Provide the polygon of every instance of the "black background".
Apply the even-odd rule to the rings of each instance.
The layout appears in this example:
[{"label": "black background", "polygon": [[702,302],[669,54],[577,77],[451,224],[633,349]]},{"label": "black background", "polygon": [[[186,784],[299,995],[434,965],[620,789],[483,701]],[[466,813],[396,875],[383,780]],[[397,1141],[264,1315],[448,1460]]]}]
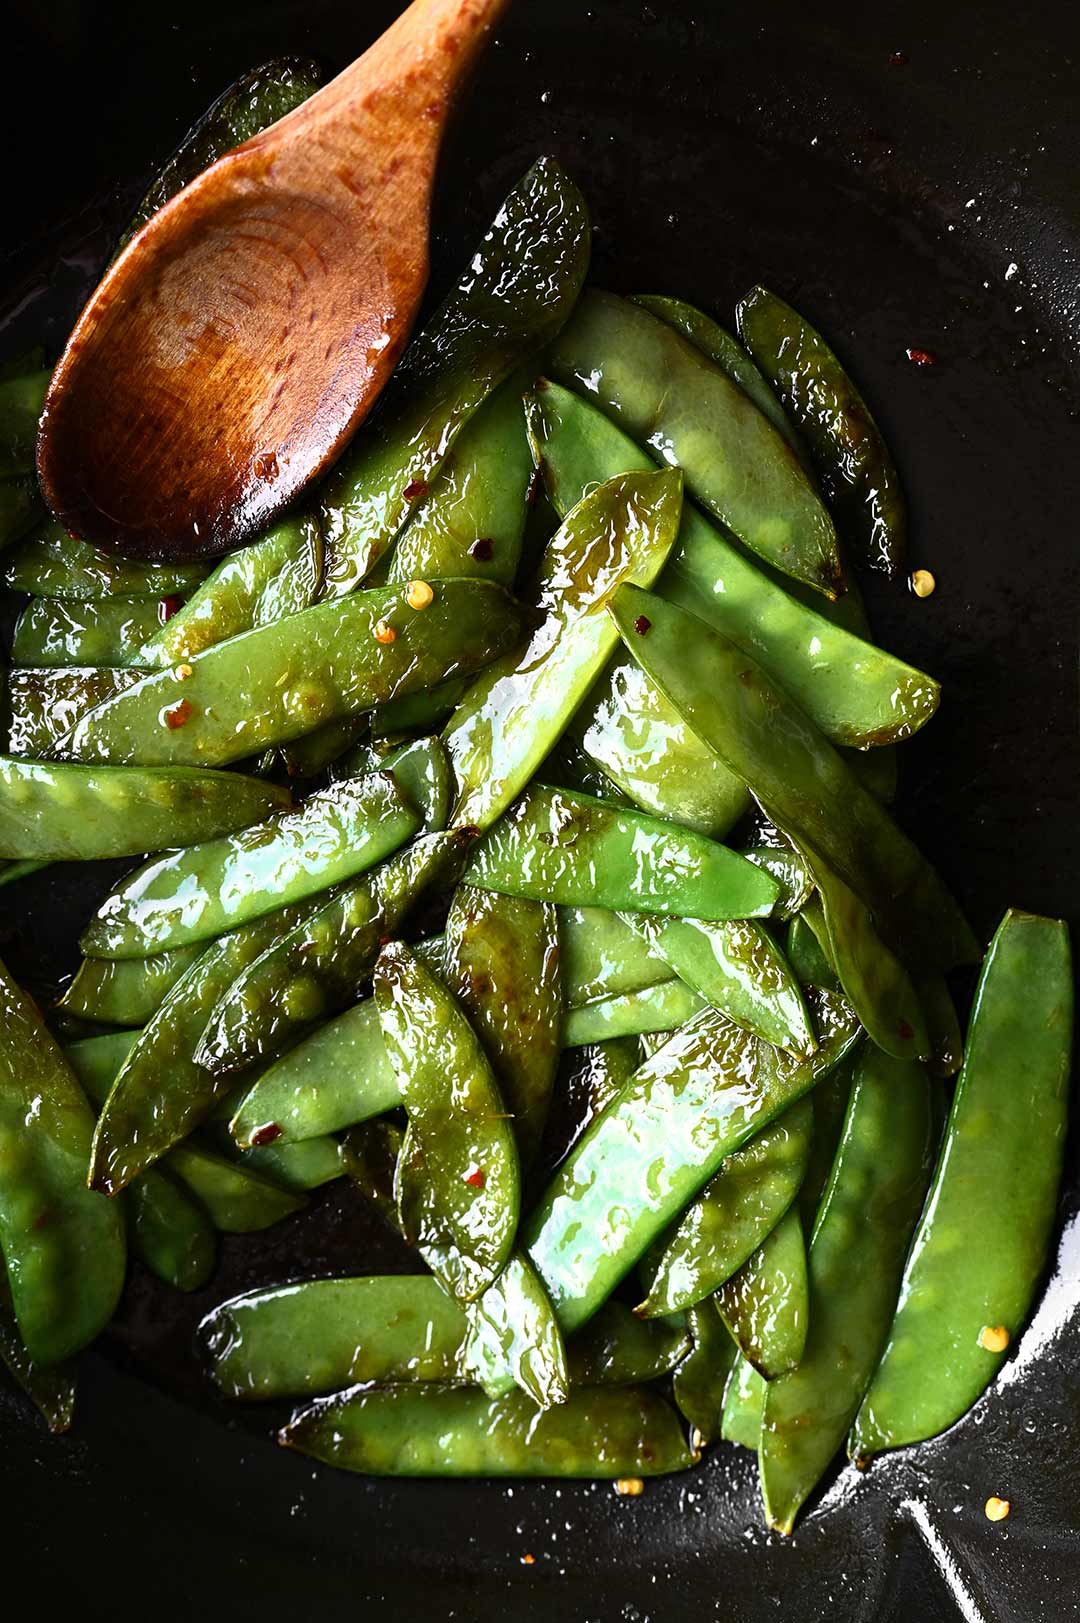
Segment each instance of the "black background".
[{"label": "black background", "polygon": [[[678,292],[728,321],[735,297],[761,279],[805,309],[850,363],[890,438],[911,496],[915,558],[939,576],[933,599],[874,595],[881,639],[943,680],[946,700],[932,726],[903,752],[902,819],[950,879],[985,938],[1009,903],[1080,920],[1076,811],[1080,329],[1080,19],[1064,4],[737,4],[615,0],[516,0],[451,141],[438,194],[432,294],[450,282],[508,186],[541,150],[556,153],[585,187],[596,223],[593,279],[621,291]],[[230,1242],[220,1279],[176,1320],[135,1281],[121,1334],[87,1360],[75,1435],[51,1441],[6,1387],[0,1393],[0,1542],[7,1595],[25,1579],[50,1606],[93,1618],[347,1618],[385,1607],[403,1621],[484,1618],[669,1623],[685,1619],[1065,1619],[1080,1615],[1080,1315],[1080,1250],[1074,1144],[1058,1260],[1036,1320],[1002,1378],[968,1419],[937,1443],[834,1481],[790,1542],[759,1532],[752,1459],[721,1444],[695,1476],[650,1484],[641,1500],[617,1500],[608,1485],[381,1483],[338,1477],[273,1449],[267,1415],[226,1416],[195,1391],[186,1330],[204,1308],[249,1280],[283,1277],[296,1257],[324,1271],[372,1265],[337,1192],[304,1236],[287,1224],[269,1242]],[[187,0],[185,6],[8,0],[4,58],[0,358],[43,336],[55,352],[133,202],[186,127],[236,74],[275,53],[306,53],[341,68],[390,20],[395,6],[355,0]],[[0,893],[0,950],[31,980],[62,970],[103,878],[58,870]],[[990,1492],[1012,1500],[1010,1521],[991,1527],[981,1511]],[[905,348],[933,350],[937,367],[913,367]]]}]

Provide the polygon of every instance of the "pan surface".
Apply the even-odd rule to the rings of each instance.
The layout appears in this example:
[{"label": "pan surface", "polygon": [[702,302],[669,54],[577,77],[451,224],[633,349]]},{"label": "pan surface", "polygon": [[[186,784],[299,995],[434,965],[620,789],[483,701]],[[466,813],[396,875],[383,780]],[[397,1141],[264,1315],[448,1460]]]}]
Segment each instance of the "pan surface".
[{"label": "pan surface", "polygon": [[[871,604],[882,641],[943,679],[945,698],[935,723],[903,752],[902,820],[952,883],[984,940],[1008,903],[1080,921],[1077,818],[1076,644],[1080,494],[1080,12],[1064,3],[776,1],[766,9],[694,0],[518,0],[461,116],[439,185],[432,296],[451,280],[506,189],[539,151],[555,152],[585,187],[597,228],[592,280],[620,291],[676,292],[728,320],[736,296],[761,279],[805,310],[850,364],[892,443],[913,507],[913,558],[939,577],[933,599],[877,591]],[[313,1222],[289,1222],[266,1238],[230,1241],[212,1287],[177,1310],[135,1277],[117,1331],[86,1359],[75,1434],[54,1442],[5,1385],[0,1394],[0,1542],[9,1594],[24,1580],[59,1618],[369,1618],[382,1606],[403,1622],[482,1618],[496,1609],[521,1623],[676,1623],[692,1620],[1066,1620],[1080,1615],[1080,1194],[1074,1133],[1055,1255],[1037,1315],[996,1384],[968,1418],[936,1443],[830,1479],[791,1541],[761,1533],[752,1458],[720,1444],[696,1474],[650,1484],[642,1499],[617,1499],[607,1484],[380,1483],[338,1476],[274,1449],[271,1414],[226,1412],[206,1396],[190,1346],[190,1328],[210,1305],[244,1286],[297,1275],[401,1267],[401,1257],[332,1191]],[[0,358],[43,336],[54,354],[148,177],[197,114],[240,71],[275,54],[309,54],[336,71],[386,26],[396,6],[359,0],[187,0],[182,9],[123,0],[7,0]],[[0,952],[25,979],[45,985],[74,962],[76,933],[111,874],[57,869],[1,893]],[[1010,1520],[992,1527],[981,1509],[990,1493],[1012,1501]],[[932,351],[935,367],[912,365],[908,348]]]}]

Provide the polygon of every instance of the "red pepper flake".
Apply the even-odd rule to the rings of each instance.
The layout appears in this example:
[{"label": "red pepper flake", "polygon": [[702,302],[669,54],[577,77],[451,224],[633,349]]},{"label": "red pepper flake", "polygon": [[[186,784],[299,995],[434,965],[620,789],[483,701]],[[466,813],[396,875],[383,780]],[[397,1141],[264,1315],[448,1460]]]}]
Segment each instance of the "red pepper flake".
[{"label": "red pepper flake", "polygon": [[907,1041],[913,1037],[914,1033],[913,1028],[909,1022],[905,1020],[901,1020],[898,1029],[899,1035],[902,1040]]},{"label": "red pepper flake", "polygon": [[194,708],[190,701],[184,698],[175,706],[164,711],[164,723],[171,730],[176,730],[184,726],[193,713]]},{"label": "red pepper flake", "polygon": [[635,632],[640,635],[644,635],[648,633],[651,628],[652,623],[649,618],[644,615],[640,615],[635,619],[634,626]]},{"label": "red pepper flake", "polygon": [[921,367],[931,367],[938,364],[938,356],[933,352],[919,348],[907,348],[905,352],[907,359],[912,363]]},{"label": "red pepper flake", "polygon": [[183,603],[183,597],[174,594],[164,596],[159,600],[158,613],[159,623],[164,625],[179,611]]},{"label": "red pepper flake", "polygon": [[427,496],[429,489],[429,484],[421,479],[412,480],[404,487],[403,496],[409,502],[417,501]]},{"label": "red pepper flake", "polygon": [[260,1147],[270,1144],[282,1136],[283,1130],[280,1125],[275,1122],[269,1122],[257,1128],[250,1139],[251,1146]]},{"label": "red pepper flake", "polygon": [[543,482],[542,468],[538,466],[532,471],[526,493],[526,507],[533,507],[539,495]]},{"label": "red pepper flake", "polygon": [[254,476],[265,482],[271,482],[278,476],[279,468],[278,458],[273,451],[261,451],[255,457],[252,464]]},{"label": "red pepper flake", "polygon": [[522,1564],[529,1566],[535,1564],[535,1556],[531,1553],[526,1552],[521,1558]]},{"label": "red pepper flake", "polygon": [[908,55],[904,50],[894,50],[889,57],[889,65],[894,66],[906,66],[909,60]]},{"label": "red pepper flake", "polygon": [[469,549],[469,555],[477,561],[484,562],[490,561],[494,554],[495,544],[491,538],[478,538]]},{"label": "red pepper flake", "polygon": [[478,1166],[474,1166],[470,1170],[464,1177],[464,1182],[471,1187],[479,1189],[484,1186],[485,1179],[483,1169]]}]

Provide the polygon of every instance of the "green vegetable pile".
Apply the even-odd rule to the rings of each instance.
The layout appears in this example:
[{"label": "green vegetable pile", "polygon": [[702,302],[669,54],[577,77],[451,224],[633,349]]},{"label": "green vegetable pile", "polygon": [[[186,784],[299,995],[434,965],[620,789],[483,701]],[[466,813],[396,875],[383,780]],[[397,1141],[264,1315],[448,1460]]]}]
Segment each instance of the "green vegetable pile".
[{"label": "green vegetable pile", "polygon": [[[508,196],[462,279],[408,350],[380,404],[313,503],[210,571],[109,559],[67,536],[40,510],[31,460],[46,371],[21,367],[0,378],[0,529],[3,584],[29,596],[14,634],[9,753],[0,759],[0,851],[8,878],[56,860],[142,857],[84,928],[80,969],[45,1014],[0,969],[0,1353],[55,1430],[71,1422],[75,1355],[109,1324],[124,1284],[127,1251],[174,1288],[198,1290],[214,1272],[217,1230],[248,1232],[294,1216],[317,1186],[342,1177],[381,1211],[428,1272],[283,1283],[218,1305],[201,1326],[212,1380],[231,1399],[304,1398],[280,1441],[340,1467],[373,1474],[639,1477],[689,1468],[717,1437],[757,1450],[767,1522],[786,1532],[840,1449],[860,1459],[940,1433],[980,1398],[1028,1316],[1053,1229],[1066,1121],[1072,1018],[1069,936],[1060,922],[1009,911],[986,953],[965,1044],[946,978],[980,952],[954,897],[890,815],[898,745],[932,719],[939,685],[874,644],[839,535],[863,563],[902,576],[905,518],[896,472],[868,409],[824,342],[793,309],[758,287],[738,306],[738,340],[681,301],[583,291],[590,233],[583,198],[556,162],[541,159]],[[269,64],[222,97],[161,176],[140,221],[205,163],[315,88],[304,64]]]}]

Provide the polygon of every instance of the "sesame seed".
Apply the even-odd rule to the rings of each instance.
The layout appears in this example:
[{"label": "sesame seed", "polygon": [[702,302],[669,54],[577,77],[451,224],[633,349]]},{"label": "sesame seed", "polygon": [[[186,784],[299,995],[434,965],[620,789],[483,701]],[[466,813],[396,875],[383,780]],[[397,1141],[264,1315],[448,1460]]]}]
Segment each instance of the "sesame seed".
[{"label": "sesame seed", "polygon": [[1008,1330],[1003,1326],[983,1326],[978,1337],[978,1343],[984,1349],[995,1353],[1002,1352],[1007,1348],[1010,1339]]},{"label": "sesame seed", "polygon": [[925,598],[931,595],[936,587],[936,581],[934,576],[929,570],[920,568],[914,571],[910,578],[910,586],[915,595],[920,598]]},{"label": "sesame seed", "polygon": [[432,603],[434,596],[433,590],[427,582],[420,580],[414,580],[408,583],[406,591],[406,601],[413,610],[420,611],[425,609]]},{"label": "sesame seed", "polygon": [[1002,1521],[1009,1515],[1011,1508],[1010,1502],[997,1496],[992,1496],[987,1499],[984,1508],[985,1514],[988,1520],[995,1522]]}]

